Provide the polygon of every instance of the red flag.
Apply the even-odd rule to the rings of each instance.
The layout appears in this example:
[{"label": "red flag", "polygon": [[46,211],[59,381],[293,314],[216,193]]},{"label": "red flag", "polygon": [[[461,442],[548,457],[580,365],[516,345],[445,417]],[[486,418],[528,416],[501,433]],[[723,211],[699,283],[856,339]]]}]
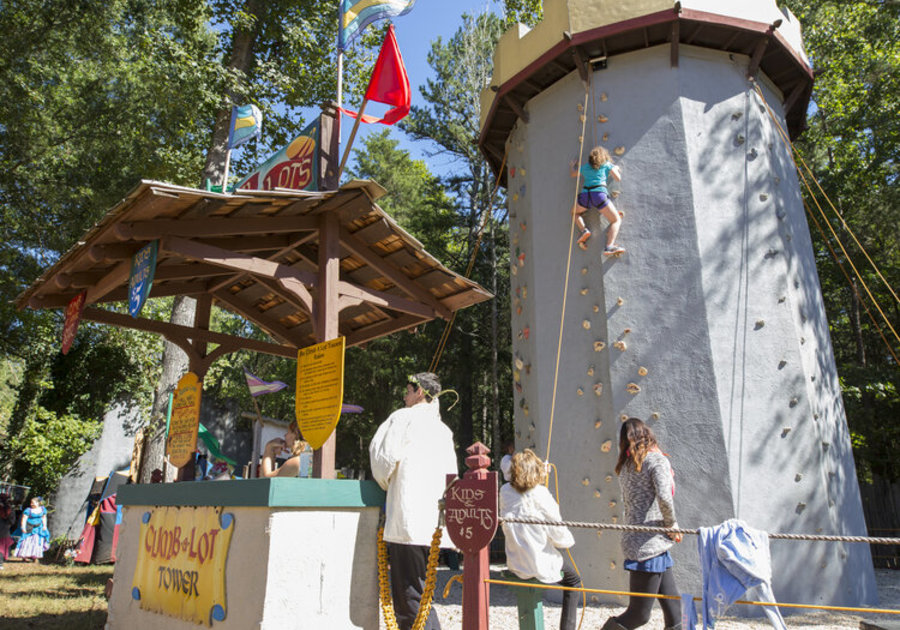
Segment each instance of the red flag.
[{"label": "red flag", "polygon": [[[393,106],[380,120],[376,116],[362,115],[362,122],[370,123],[379,122],[386,125],[392,125],[406,116],[410,112],[411,94],[409,81],[395,35],[393,24],[388,30],[383,43],[366,92],[365,99]],[[352,117],[356,117],[357,113],[342,108],[343,112]]]}]

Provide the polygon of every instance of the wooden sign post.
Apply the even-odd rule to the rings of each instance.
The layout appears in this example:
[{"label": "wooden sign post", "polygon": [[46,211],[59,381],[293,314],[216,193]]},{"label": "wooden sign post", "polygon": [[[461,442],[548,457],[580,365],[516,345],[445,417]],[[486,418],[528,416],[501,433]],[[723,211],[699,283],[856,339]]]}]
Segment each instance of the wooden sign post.
[{"label": "wooden sign post", "polygon": [[489,576],[489,545],[495,534],[498,526],[498,504],[497,473],[488,471],[491,461],[487,455],[490,451],[480,441],[467,448],[468,457],[464,460],[469,469],[458,481],[452,474],[447,477],[448,488],[445,494],[445,524],[452,541],[464,554],[463,596],[462,607],[463,621],[462,630],[488,630],[489,585],[485,581]]}]

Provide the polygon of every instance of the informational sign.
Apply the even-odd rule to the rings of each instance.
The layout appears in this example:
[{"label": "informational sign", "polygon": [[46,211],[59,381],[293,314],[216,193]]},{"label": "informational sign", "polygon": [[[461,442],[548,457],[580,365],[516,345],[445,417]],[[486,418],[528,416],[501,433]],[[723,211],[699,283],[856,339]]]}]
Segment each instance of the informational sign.
[{"label": "informational sign", "polygon": [[318,165],[319,123],[318,119],[307,127],[285,147],[270,157],[253,172],[237,185],[236,189],[261,190],[271,190],[278,188],[297,190],[318,190]]},{"label": "informational sign", "polygon": [[150,292],[155,272],[158,249],[158,241],[152,241],[135,253],[132,259],[131,271],[129,279],[129,313],[136,318],[140,312]]},{"label": "informational sign", "polygon": [[171,463],[180,468],[190,462],[196,447],[199,425],[200,410],[202,389],[202,383],[194,372],[188,372],[178,382],[174,396],[166,453]]},{"label": "informational sign", "polygon": [[343,395],[343,382],[345,337],[340,338],[300,349],[298,353],[295,405],[296,418],[304,439],[315,449],[321,448],[333,432],[340,418]]},{"label": "informational sign", "polygon": [[87,291],[83,291],[70,300],[65,311],[65,318],[62,336],[62,354],[66,355],[71,347],[76,335],[87,295]]},{"label": "informational sign", "polygon": [[138,601],[141,609],[171,616],[190,622],[211,626],[214,621],[223,621],[227,614],[225,583],[225,568],[235,522],[232,513],[224,513],[221,507],[173,507],[155,508],[142,514],[137,558],[132,587],[132,598]]},{"label": "informational sign", "polygon": [[[490,543],[496,532],[498,525],[498,505],[497,472],[488,472],[486,479],[461,478],[456,480],[445,494],[445,523],[451,539],[456,547],[465,553],[476,553]],[[448,484],[456,477],[448,474]]]}]

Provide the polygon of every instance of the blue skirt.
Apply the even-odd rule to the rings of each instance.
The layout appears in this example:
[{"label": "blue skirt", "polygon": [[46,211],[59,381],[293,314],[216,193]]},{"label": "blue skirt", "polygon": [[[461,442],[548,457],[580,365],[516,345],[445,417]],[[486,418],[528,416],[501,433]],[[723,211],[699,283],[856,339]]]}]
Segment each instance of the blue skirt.
[{"label": "blue skirt", "polygon": [[663,573],[674,565],[673,561],[668,551],[643,561],[628,560],[626,559],[623,565],[625,570],[652,573]]}]

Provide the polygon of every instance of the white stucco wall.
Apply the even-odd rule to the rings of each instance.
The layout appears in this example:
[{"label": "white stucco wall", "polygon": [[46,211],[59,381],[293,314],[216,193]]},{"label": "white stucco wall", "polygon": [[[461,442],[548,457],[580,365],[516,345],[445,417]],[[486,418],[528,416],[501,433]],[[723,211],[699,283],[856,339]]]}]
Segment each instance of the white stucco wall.
[{"label": "white stucco wall", "polygon": [[[562,513],[566,520],[610,522],[623,516],[614,472],[620,416],[632,415],[649,420],[676,469],[678,520],[683,527],[712,526],[734,516],[769,532],[865,534],[850,445],[799,186],[787,151],[745,77],[748,58],[682,45],[678,68],[670,67],[668,46],[612,57],[607,68],[593,73],[593,97],[587,105],[583,159],[594,144],[625,148],[617,207],[626,213],[619,241],[629,253],[611,261],[601,256],[606,224],[594,210],[585,215],[594,232],[587,252],[572,248],[559,374],[551,431],[555,365],[570,231],[569,211],[576,192],[567,164],[578,152],[584,90],[576,72],[528,101],[529,123],[517,122],[508,145],[512,286],[517,448],[533,446],[558,466]],[[868,546],[777,542],[772,544],[776,595],[785,602],[871,605],[877,599]],[[618,534],[579,530],[574,553],[588,586],[603,588],[626,586]],[[695,539],[675,548],[677,581],[685,591],[699,592],[700,576]],[[780,94],[764,86],[765,99],[780,113]],[[822,580],[803,579],[814,565]],[[641,386],[637,396],[625,392],[629,382]],[[628,344],[625,353],[610,347],[619,339]],[[607,346],[598,353],[592,345],[599,339]],[[598,382],[604,387],[600,398],[592,390]]]}]

